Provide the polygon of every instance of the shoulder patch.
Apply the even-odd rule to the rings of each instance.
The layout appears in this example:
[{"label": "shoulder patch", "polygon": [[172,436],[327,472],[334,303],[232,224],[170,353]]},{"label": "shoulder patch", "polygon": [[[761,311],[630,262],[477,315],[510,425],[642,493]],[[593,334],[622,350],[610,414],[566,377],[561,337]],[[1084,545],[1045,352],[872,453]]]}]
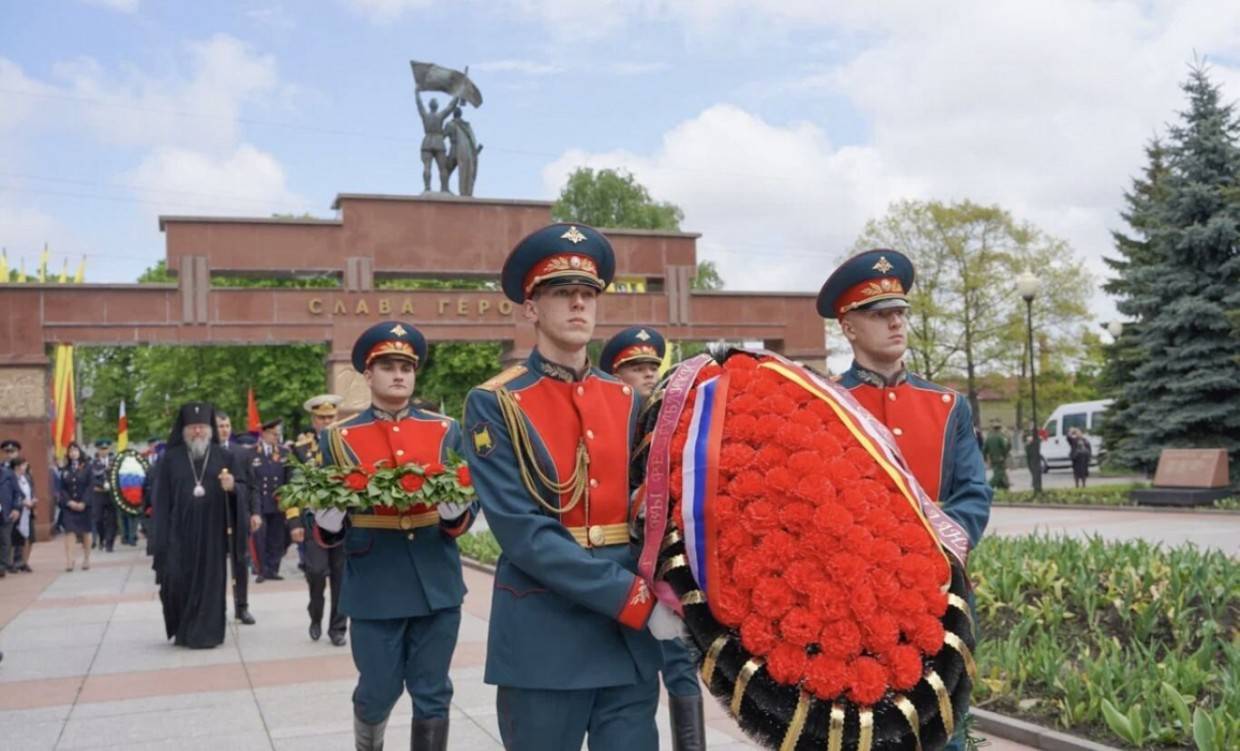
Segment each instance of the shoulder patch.
[{"label": "shoulder patch", "polygon": [[529,371],[524,365],[514,365],[476,387],[486,391],[494,391]]},{"label": "shoulder patch", "polygon": [[485,459],[494,449],[493,441],[490,433],[489,426],[486,422],[481,422],[473,428],[473,442],[475,454]]}]

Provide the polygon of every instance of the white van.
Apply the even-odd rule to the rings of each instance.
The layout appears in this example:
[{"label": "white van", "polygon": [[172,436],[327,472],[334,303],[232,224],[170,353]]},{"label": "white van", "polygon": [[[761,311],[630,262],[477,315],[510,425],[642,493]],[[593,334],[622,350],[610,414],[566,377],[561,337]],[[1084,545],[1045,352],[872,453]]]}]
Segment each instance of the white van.
[{"label": "white van", "polygon": [[1061,404],[1052,414],[1044,426],[1046,437],[1041,446],[1041,452],[1044,471],[1053,468],[1071,467],[1070,448],[1067,439],[1067,431],[1073,427],[1080,429],[1089,438],[1092,448],[1092,462],[1096,464],[1101,462],[1105,451],[1100,433],[1107,408],[1112,404],[1113,399]]}]

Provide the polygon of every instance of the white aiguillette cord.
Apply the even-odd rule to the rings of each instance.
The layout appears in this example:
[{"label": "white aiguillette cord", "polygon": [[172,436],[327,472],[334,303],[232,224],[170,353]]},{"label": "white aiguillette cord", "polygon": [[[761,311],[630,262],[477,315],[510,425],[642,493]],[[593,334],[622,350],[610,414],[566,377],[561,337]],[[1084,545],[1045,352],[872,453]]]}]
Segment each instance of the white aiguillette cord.
[{"label": "white aiguillette cord", "polygon": [[191,466],[191,472],[195,481],[195,486],[192,492],[193,496],[200,498],[205,496],[205,489],[202,483],[209,462],[210,450],[209,445],[205,454],[201,473],[195,470],[193,456],[187,451],[187,457]]}]

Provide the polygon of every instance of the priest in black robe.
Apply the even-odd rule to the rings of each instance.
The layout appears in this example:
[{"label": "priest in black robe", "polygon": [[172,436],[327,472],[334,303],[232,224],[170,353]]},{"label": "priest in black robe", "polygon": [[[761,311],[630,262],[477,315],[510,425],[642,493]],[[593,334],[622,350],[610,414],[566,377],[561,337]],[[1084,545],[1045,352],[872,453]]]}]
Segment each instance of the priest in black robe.
[{"label": "priest in black robe", "polygon": [[238,507],[233,498],[242,491],[233,456],[219,445],[212,404],[192,401],[181,407],[164,453],[156,465],[153,503],[155,511],[155,564],[167,635],[178,645],[193,648],[212,648],[224,642],[230,534]]}]

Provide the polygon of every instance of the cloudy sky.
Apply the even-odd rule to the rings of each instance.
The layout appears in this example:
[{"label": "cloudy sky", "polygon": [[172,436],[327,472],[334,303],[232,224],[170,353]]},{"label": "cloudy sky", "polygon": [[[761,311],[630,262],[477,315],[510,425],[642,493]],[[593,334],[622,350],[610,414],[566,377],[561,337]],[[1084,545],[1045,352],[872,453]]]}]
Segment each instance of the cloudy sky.
[{"label": "cloudy sky", "polygon": [[[575,166],[626,167],[661,198],[685,208],[685,229],[702,232],[701,256],[717,262],[730,289],[815,289],[867,220],[900,198],[970,199],[1000,205],[1068,241],[1100,277],[1124,191],[1143,163],[1142,144],[1165,128],[1185,102],[1178,87],[1195,57],[1207,60],[1229,98],[1240,97],[1240,4],[1233,0],[885,2],[806,0],[239,0],[206,3],[145,0],[55,0],[31,4],[0,0],[0,246],[32,268],[45,241],[52,247],[53,268],[87,255],[89,281],[129,282],[164,254],[158,214],[266,215],[288,211],[329,217],[332,198],[342,192],[409,194],[420,192],[419,128],[408,61],[416,58],[469,69],[487,101],[468,116],[485,145],[476,194],[504,198],[552,198]],[[1112,307],[1099,295],[1094,311],[1105,317]]]}]

